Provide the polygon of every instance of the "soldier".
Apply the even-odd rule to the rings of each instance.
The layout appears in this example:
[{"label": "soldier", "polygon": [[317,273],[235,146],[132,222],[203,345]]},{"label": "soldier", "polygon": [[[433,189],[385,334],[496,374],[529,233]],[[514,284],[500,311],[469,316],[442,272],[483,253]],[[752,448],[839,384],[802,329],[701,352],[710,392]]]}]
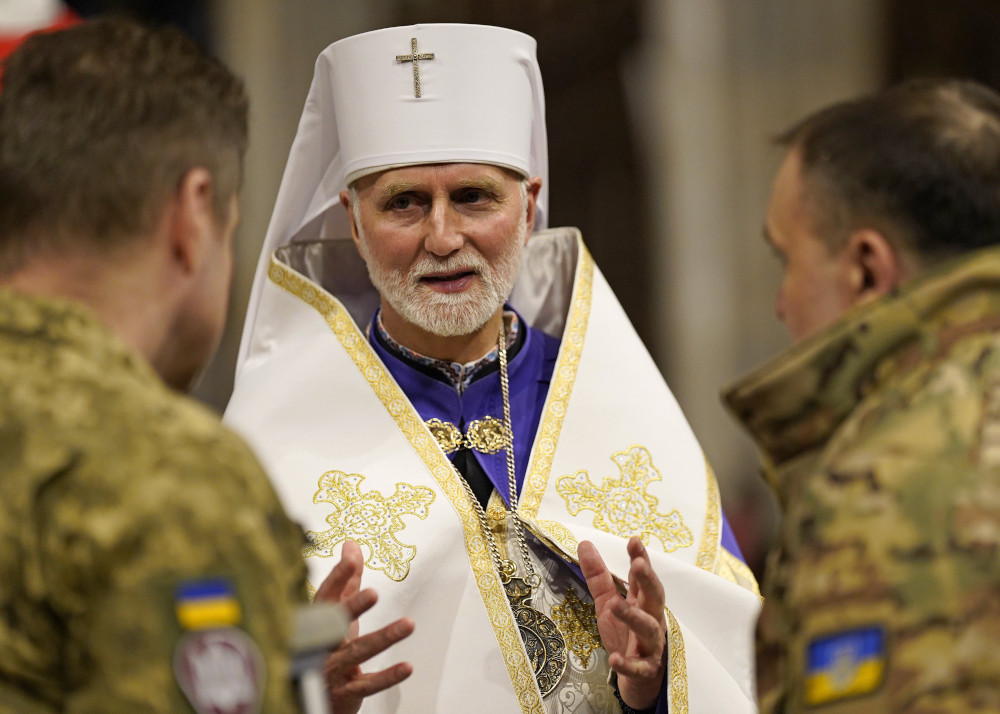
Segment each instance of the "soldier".
[{"label": "soldier", "polygon": [[823,713],[1000,711],[1000,661],[996,646],[1000,625],[1000,566],[995,555],[1000,541],[1000,169],[1000,96],[968,80],[911,81],[874,96],[834,105],[794,125],[780,140],[789,149],[775,179],[764,234],[785,267],[775,309],[798,345],[727,390],[725,400],[761,446],[768,478],[784,510],[784,524],[766,571],[763,609],[757,628],[758,690],[762,712],[798,712],[822,706]]},{"label": "soldier", "polygon": [[[215,348],[226,314],[242,161],[247,139],[247,100],[239,79],[176,31],[149,31],[123,20],[104,20],[28,39],[7,61],[0,101],[0,493],[0,710],[24,712],[284,712],[297,710],[289,678],[292,611],[305,597],[302,530],[286,516],[263,472],[247,447],[206,409],[170,390],[187,386]],[[342,570],[325,587],[336,592],[346,578]],[[406,622],[384,636],[387,642],[406,634]],[[372,604],[371,593],[351,607],[355,614]],[[367,639],[359,647],[380,645],[379,638]],[[393,684],[392,672],[378,686]]]}]

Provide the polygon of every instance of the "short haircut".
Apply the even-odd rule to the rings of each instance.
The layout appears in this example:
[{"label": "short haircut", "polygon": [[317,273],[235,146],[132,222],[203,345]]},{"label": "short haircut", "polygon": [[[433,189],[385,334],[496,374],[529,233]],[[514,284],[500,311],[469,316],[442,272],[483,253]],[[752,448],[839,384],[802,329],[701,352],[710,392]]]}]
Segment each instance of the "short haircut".
[{"label": "short haircut", "polygon": [[29,256],[76,246],[103,252],[151,231],[170,197],[190,170],[201,167],[209,171],[213,180],[213,209],[221,221],[239,187],[248,134],[248,102],[242,83],[218,60],[205,54],[193,40],[174,28],[151,29],[117,16],[84,23],[71,28],[28,38],[4,63],[0,96],[0,274],[14,270]]},{"label": "short haircut", "polygon": [[779,135],[777,142],[800,154],[803,182],[815,230],[833,252],[840,248],[852,230],[870,226],[882,230],[892,242],[925,264],[1000,242],[1000,97],[991,90],[972,81],[949,79],[911,80],[875,95],[834,105],[808,117]]}]

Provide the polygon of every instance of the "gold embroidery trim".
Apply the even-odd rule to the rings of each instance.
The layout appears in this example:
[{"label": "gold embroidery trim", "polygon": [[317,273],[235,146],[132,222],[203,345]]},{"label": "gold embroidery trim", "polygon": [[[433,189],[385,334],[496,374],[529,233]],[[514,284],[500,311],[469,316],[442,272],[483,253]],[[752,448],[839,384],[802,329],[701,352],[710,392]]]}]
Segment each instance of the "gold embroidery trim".
[{"label": "gold embroidery trim", "polygon": [[451,454],[461,448],[473,449],[485,454],[496,454],[511,442],[511,434],[503,422],[493,416],[487,416],[480,420],[474,420],[470,422],[464,435],[455,424],[435,418],[425,421],[426,425],[441,447],[445,454]]},{"label": "gold embroidery trim", "polygon": [[668,626],[669,670],[669,711],[673,714],[688,714],[688,681],[684,639],[678,622],[670,611],[665,608]]},{"label": "gold embroidery trim", "polygon": [[[543,495],[547,487],[554,455],[572,393],[586,335],[592,302],[594,271],[594,261],[579,238],[577,242],[579,255],[570,310],[559,353],[537,433],[519,504],[519,512],[533,518],[537,516]],[[576,556],[575,545],[571,553]]]},{"label": "gold embroidery trim", "polygon": [[705,520],[698,557],[696,563],[698,567],[718,575],[726,580],[749,590],[760,598],[759,586],[750,568],[738,558],[722,547],[720,541],[721,519],[721,504],[717,479],[711,466],[706,459],[707,502]]},{"label": "gold embroidery trim", "polygon": [[366,476],[330,470],[320,478],[313,503],[330,503],[334,507],[326,519],[329,529],[323,532],[309,531],[305,534],[311,543],[304,549],[304,556],[331,557],[336,546],[349,539],[368,548],[369,555],[364,564],[370,569],[382,572],[393,581],[401,582],[408,575],[411,562],[417,553],[417,547],[400,542],[395,534],[404,530],[403,515],[409,515],[425,520],[429,512],[428,508],[435,498],[434,492],[429,488],[397,482],[395,492],[388,498],[375,489],[363,494],[359,486]]},{"label": "gold embroidery trim", "polygon": [[721,549],[721,555],[718,570],[720,576],[754,593],[757,597],[761,598],[759,587],[753,572],[745,563],[725,549]]},{"label": "gold embroidery trim", "polygon": [[719,547],[721,512],[719,488],[714,472],[706,459],[705,463],[707,500],[704,525],[696,565],[709,572],[715,572]]},{"label": "gold embroidery trim", "polygon": [[272,257],[268,277],[275,285],[303,301],[323,317],[344,349],[455,508],[462,520],[468,554],[474,577],[487,610],[517,698],[524,714],[545,714],[538,688],[509,605],[487,549],[478,519],[455,470],[398,385],[385,369],[361,332],[341,304],[327,292]]}]

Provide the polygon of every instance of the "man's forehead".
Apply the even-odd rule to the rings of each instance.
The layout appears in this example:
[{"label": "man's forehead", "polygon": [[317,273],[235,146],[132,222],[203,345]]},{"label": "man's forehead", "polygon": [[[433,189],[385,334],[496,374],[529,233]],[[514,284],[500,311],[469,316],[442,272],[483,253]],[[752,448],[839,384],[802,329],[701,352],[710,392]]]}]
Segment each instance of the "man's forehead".
[{"label": "man's forehead", "polygon": [[423,164],[389,168],[360,178],[354,184],[356,189],[360,191],[372,187],[381,192],[392,187],[402,187],[407,190],[438,183],[454,184],[458,186],[501,186],[510,182],[518,182],[523,179],[519,174],[509,168],[491,164],[452,162],[447,163]]}]

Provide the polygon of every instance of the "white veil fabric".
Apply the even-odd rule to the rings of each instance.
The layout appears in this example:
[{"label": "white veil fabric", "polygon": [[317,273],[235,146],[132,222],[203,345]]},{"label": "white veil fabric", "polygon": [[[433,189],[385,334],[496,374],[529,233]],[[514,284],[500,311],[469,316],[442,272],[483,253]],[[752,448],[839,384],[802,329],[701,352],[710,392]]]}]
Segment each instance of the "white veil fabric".
[{"label": "white veil fabric", "polygon": [[452,162],[485,163],[507,167],[527,177],[540,176],[543,184],[536,202],[536,231],[546,228],[548,164],[543,85],[537,61],[535,40],[528,35],[501,27],[454,24],[424,24],[377,30],[337,41],[321,53],[280,187],[255,274],[239,352],[236,375],[237,380],[254,346],[265,339],[266,327],[258,324],[261,294],[273,252],[288,243],[349,237],[349,222],[338,196],[350,182],[364,175],[397,166]]}]

